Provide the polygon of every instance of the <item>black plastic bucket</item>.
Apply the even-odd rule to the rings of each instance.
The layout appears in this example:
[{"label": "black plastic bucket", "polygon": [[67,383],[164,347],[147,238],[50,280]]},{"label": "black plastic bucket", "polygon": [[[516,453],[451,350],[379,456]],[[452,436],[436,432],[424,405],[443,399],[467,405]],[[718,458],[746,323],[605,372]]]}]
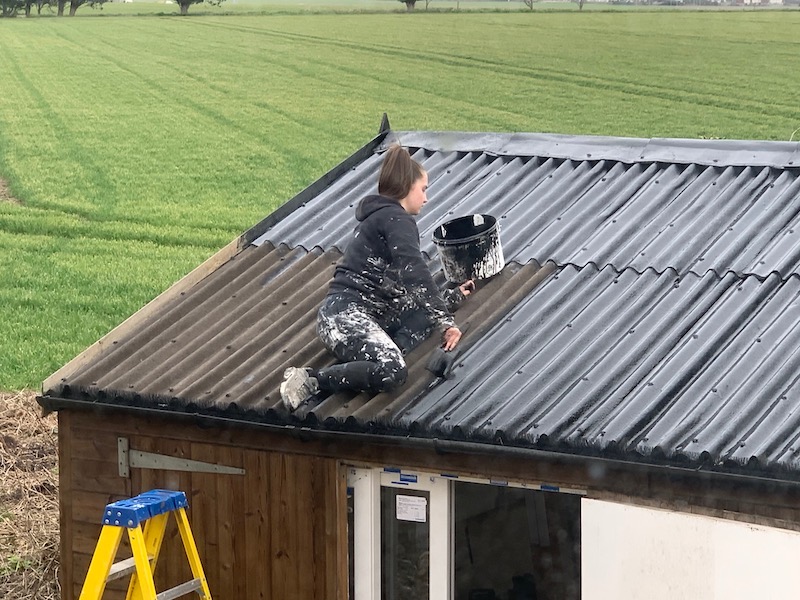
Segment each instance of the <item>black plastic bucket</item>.
[{"label": "black plastic bucket", "polygon": [[455,219],[436,227],[433,234],[433,242],[438,247],[445,275],[448,281],[460,284],[469,279],[486,279],[500,272],[505,265],[499,234],[497,220],[492,215],[474,214]]}]

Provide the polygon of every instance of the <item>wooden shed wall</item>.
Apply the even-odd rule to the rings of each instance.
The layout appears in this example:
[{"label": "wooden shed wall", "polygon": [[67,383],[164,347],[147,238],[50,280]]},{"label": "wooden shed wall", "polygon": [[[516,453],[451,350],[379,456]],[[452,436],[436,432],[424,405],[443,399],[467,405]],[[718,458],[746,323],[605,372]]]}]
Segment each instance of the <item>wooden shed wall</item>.
[{"label": "wooden shed wall", "polygon": [[[585,490],[587,497],[657,507],[800,530],[800,486],[617,463],[551,459],[436,450],[394,440],[389,443],[369,443],[344,437],[320,439],[310,434],[282,433],[230,423],[212,427],[181,417],[144,417],[107,410],[94,412],[66,410],[59,411],[60,478],[63,598],[77,598],[100,530],[100,517],[106,503],[154,488],[181,489],[188,494],[193,531],[215,600],[268,599],[343,599],[347,598],[346,464],[391,466],[480,477],[552,484]],[[243,468],[246,475],[225,475],[132,469],[130,479],[118,476],[117,437],[129,437],[130,448]],[[156,574],[159,591],[190,578],[175,526],[171,526]],[[120,584],[107,598],[124,597]]]},{"label": "wooden shed wall", "polygon": [[[101,527],[100,522],[105,504],[155,488],[185,490],[189,501],[189,518],[214,600],[307,598],[312,599],[345,599],[347,589],[338,589],[339,582],[346,582],[346,534],[345,473],[336,459],[241,447],[229,439],[220,443],[211,432],[197,428],[165,427],[134,419],[109,419],[102,416],[62,411],[59,415],[63,599],[78,598]],[[129,437],[130,448],[242,468],[245,475],[228,475],[140,469],[131,469],[131,478],[119,477],[117,455],[117,436]],[[175,520],[171,518],[156,571],[156,583],[158,592],[191,579]],[[111,582],[104,598],[124,598],[128,580]],[[117,554],[118,560],[131,555],[126,542]]]}]

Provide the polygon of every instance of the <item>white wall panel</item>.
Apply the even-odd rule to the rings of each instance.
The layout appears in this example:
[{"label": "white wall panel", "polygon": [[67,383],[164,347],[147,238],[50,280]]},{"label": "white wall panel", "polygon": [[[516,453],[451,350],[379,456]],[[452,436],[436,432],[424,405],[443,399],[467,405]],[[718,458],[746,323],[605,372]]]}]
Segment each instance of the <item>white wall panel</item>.
[{"label": "white wall panel", "polygon": [[800,533],[704,516],[584,499],[582,505],[582,600],[755,600],[795,598],[800,594]]}]

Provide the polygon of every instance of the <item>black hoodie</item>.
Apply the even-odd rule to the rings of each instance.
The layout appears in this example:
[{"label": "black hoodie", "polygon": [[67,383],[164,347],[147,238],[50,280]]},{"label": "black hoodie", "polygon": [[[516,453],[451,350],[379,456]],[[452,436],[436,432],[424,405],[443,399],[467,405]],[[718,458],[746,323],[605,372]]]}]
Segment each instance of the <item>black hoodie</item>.
[{"label": "black hoodie", "polygon": [[342,295],[362,304],[376,315],[398,314],[416,308],[423,308],[428,315],[431,324],[439,327],[442,332],[456,323],[424,260],[420,250],[418,227],[413,216],[406,212],[398,202],[390,198],[378,195],[371,195],[362,199],[357,206],[355,215],[358,222],[353,237],[336,267],[328,295]]}]

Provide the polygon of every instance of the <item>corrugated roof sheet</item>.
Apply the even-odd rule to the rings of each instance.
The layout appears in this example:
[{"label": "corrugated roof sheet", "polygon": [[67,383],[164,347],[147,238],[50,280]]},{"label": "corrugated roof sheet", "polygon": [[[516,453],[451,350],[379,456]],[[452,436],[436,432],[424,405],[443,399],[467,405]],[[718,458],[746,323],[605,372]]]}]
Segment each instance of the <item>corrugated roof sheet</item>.
[{"label": "corrugated roof sheet", "polygon": [[[661,272],[671,268],[681,273],[733,272],[764,277],[775,271],[785,277],[800,270],[800,212],[796,203],[800,192],[800,168],[789,169],[764,166],[734,166],[722,163],[723,152],[713,167],[690,162],[627,162],[594,158],[598,151],[589,145],[574,153],[593,156],[589,159],[499,155],[486,151],[432,151],[423,146],[413,154],[429,172],[429,202],[418,220],[424,252],[433,257],[437,252],[432,240],[433,229],[450,218],[477,213],[488,213],[499,217],[505,257],[520,263],[553,260],[559,264],[613,266],[617,271],[630,267],[642,272],[649,267]],[[302,206],[254,242],[342,249],[354,225],[353,208],[360,198],[376,188],[381,156],[377,154],[343,175],[315,199]],[[425,137],[417,133],[412,140],[424,145]]]},{"label": "corrugated roof sheet", "polygon": [[[800,475],[800,390],[797,384],[800,362],[800,272],[800,169],[794,166],[800,153],[799,144],[568,137],[560,136],[390,132],[386,140],[322,179],[257,228],[251,244],[188,291],[164,305],[130,334],[110,339],[98,357],[78,363],[50,393],[59,397],[214,414],[272,423],[299,423],[306,427],[464,440],[719,469],[755,469],[748,472],[795,479]],[[440,283],[444,283],[431,233],[437,225],[456,216],[485,212],[499,217],[507,268],[478,291],[456,316],[471,323],[453,379],[437,380],[424,369],[425,358],[437,341],[432,339],[409,357],[410,383],[392,394],[339,394],[289,416],[279,406],[277,390],[284,366],[331,362],[314,333],[315,314],[337,259],[355,223],[351,213],[357,200],[374,189],[383,149],[397,137],[429,171],[431,201],[419,219],[425,250]]]}]

